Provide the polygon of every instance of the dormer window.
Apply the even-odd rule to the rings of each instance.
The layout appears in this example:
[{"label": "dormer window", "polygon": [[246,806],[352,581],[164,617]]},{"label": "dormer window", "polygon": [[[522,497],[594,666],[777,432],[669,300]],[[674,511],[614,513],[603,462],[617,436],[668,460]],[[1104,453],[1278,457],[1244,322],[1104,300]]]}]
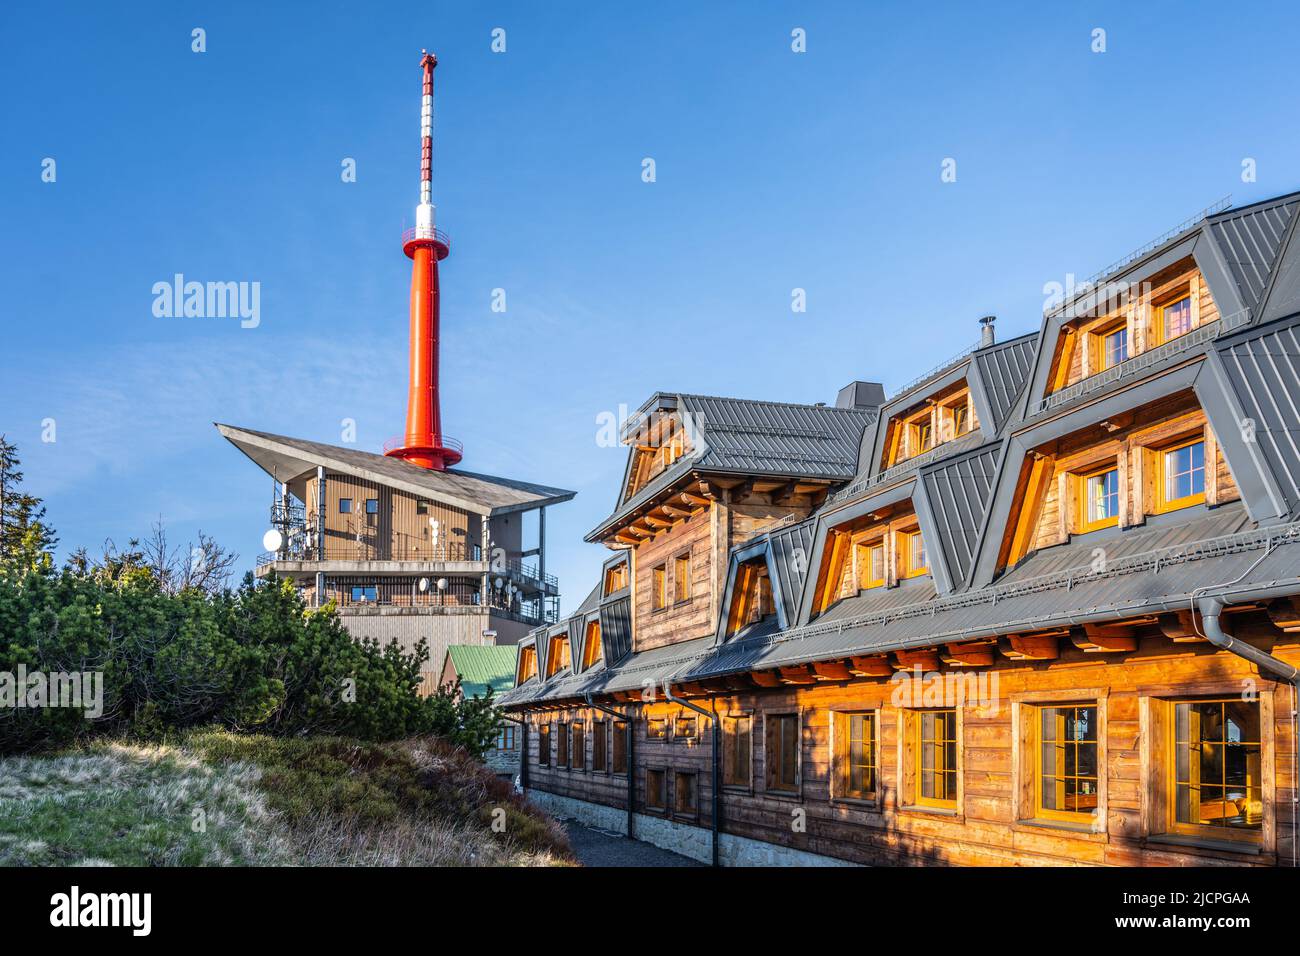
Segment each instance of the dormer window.
[{"label": "dormer window", "polygon": [[536,649],[532,646],[521,647],[519,653],[518,674],[517,683],[521,684],[537,675]]},{"label": "dormer window", "polygon": [[1118,469],[1115,463],[1111,462],[1103,468],[1077,476],[1080,498],[1080,513],[1083,517],[1083,525],[1079,530],[1084,533],[1116,525],[1118,521],[1120,495]]},{"label": "dormer window", "polygon": [[858,551],[858,580],[860,589],[870,589],[884,586],[886,582],[886,561],[885,544],[883,540],[870,544],[860,545]]},{"label": "dormer window", "polygon": [[1199,504],[1205,500],[1205,470],[1204,439],[1199,438],[1158,452],[1160,476],[1157,486],[1160,492],[1156,510],[1162,512]]},{"label": "dormer window", "polygon": [[1101,351],[1102,369],[1113,367],[1127,360],[1129,356],[1128,345],[1128,332],[1127,325],[1125,324],[1105,332],[1101,335],[1102,347]]},{"label": "dormer window", "polygon": [[1168,341],[1191,331],[1193,326],[1191,299],[1190,295],[1184,295],[1181,299],[1160,307],[1161,319],[1162,341]]},{"label": "dormer window", "polygon": [[903,577],[913,577],[920,576],[928,572],[928,563],[921,534],[919,530],[899,533],[898,539],[902,561]]},{"label": "dormer window", "polygon": [[911,432],[909,444],[909,451],[914,455],[923,453],[931,447],[932,431],[932,424],[928,415],[922,420],[910,424]]}]

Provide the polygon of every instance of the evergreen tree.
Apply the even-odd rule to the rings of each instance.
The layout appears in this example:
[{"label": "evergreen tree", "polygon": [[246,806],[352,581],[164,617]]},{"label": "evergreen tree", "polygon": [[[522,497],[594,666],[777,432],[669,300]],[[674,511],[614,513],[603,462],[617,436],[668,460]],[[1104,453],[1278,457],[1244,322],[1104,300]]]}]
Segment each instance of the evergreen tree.
[{"label": "evergreen tree", "polygon": [[52,561],[51,553],[58,542],[54,532],[45,522],[45,508],[40,498],[23,492],[21,486],[23,478],[16,446],[0,434],[0,567],[16,567],[20,569],[50,568]]}]

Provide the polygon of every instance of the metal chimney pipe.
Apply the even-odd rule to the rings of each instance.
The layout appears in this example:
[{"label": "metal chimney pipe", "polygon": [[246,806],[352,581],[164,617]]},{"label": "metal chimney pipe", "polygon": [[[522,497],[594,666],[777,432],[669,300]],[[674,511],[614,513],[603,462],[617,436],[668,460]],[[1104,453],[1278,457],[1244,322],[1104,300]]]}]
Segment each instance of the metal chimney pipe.
[{"label": "metal chimney pipe", "polygon": [[992,315],[988,315],[979,319],[981,330],[980,348],[986,348],[995,344],[995,327],[996,316]]}]

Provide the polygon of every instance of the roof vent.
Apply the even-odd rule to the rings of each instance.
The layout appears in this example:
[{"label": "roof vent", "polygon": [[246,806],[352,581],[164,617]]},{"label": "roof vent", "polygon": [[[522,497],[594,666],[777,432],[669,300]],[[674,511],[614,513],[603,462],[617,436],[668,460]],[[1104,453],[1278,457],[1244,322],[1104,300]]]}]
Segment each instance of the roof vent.
[{"label": "roof vent", "polygon": [[995,327],[996,315],[988,315],[979,319],[981,330],[980,348],[986,348],[995,344]]},{"label": "roof vent", "polygon": [[836,402],[836,408],[855,408],[859,409],[878,408],[885,404],[885,392],[882,384],[874,382],[854,381],[839,390]]}]

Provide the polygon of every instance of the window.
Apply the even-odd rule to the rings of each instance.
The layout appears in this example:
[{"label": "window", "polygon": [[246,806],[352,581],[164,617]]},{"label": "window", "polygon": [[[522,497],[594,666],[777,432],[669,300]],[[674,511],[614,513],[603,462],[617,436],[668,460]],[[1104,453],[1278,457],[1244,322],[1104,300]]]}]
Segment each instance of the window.
[{"label": "window", "polygon": [[667,739],[667,717],[648,717],[646,723],[646,729],[647,737],[651,739]]},{"label": "window", "polygon": [[1097,810],[1099,797],[1098,722],[1097,706],[1090,704],[1065,704],[1039,707],[1035,729],[1034,817],[1079,822],[1089,822]]},{"label": "window", "polygon": [[883,586],[885,582],[885,547],[883,541],[872,544],[859,546],[858,553],[858,572],[860,589],[868,589]]},{"label": "window", "polygon": [[862,800],[875,800],[877,790],[876,716],[874,712],[832,714],[835,740],[832,773],[833,797]]},{"label": "window", "polygon": [[377,586],[369,585],[371,586],[353,586],[351,589],[351,601],[354,603],[375,603],[377,600]]},{"label": "window", "polygon": [[627,587],[628,564],[624,561],[613,567],[607,569],[605,573],[604,592],[606,596]]},{"label": "window", "polygon": [[567,768],[569,765],[569,735],[567,722],[559,722],[557,725],[556,742],[557,748],[556,761],[556,765],[561,768]]},{"label": "window", "polygon": [[612,755],[612,772],[616,774],[627,774],[627,722],[617,720],[613,722],[611,747]]},{"label": "window", "polygon": [[770,714],[765,716],[766,732],[765,753],[767,789],[775,792],[796,793],[798,789],[799,752],[800,742],[798,714]]},{"label": "window", "polygon": [[725,715],[721,718],[723,737],[723,785],[728,786],[749,788],[752,784],[751,742],[752,726],[752,717],[748,714]]},{"label": "window", "polygon": [[339,514],[348,514],[352,512],[352,498],[339,498]]},{"label": "window", "polygon": [[1159,470],[1157,511],[1168,511],[1197,504],[1205,501],[1205,476],[1204,439],[1199,438],[1161,451],[1158,455]]},{"label": "window", "polygon": [[516,726],[512,723],[507,723],[499,730],[496,748],[499,751],[513,751],[516,747]]},{"label": "window", "polygon": [[684,714],[676,717],[674,724],[674,737],[677,739],[695,739],[698,735],[698,719],[696,715],[692,714]]},{"label": "window", "polygon": [[1191,299],[1189,295],[1159,308],[1161,316],[1162,341],[1168,341],[1192,330],[1192,320]]},{"label": "window", "polygon": [[696,773],[677,771],[674,777],[674,813],[681,815],[694,817],[697,813],[697,777]]},{"label": "window", "polygon": [[368,515],[377,515],[379,512],[379,501],[375,498],[369,498],[365,500],[365,513]]},{"label": "window", "polygon": [[1079,511],[1081,523],[1080,531],[1084,533],[1103,528],[1118,524],[1119,496],[1118,470],[1114,464],[1108,464],[1103,469],[1079,476],[1080,504]]},{"label": "window", "polygon": [[585,739],[585,725],[580,722],[574,722],[571,726],[571,767],[575,770],[584,770],[586,754]]},{"label": "window", "polygon": [[596,720],[593,725],[591,770],[602,773],[609,772],[607,757],[608,747],[609,720]]},{"label": "window", "polygon": [[538,764],[541,766],[550,766],[551,762],[551,728],[549,723],[540,723],[538,726]]},{"label": "window", "polygon": [[416,501],[416,515],[427,515],[429,510],[428,502],[420,500]]},{"label": "window", "polygon": [[600,660],[602,651],[601,640],[601,630],[599,620],[593,620],[587,623],[586,639],[584,644],[583,665],[584,670],[594,666]]},{"label": "window", "polygon": [[674,598],[677,603],[682,603],[690,600],[691,596],[690,563],[690,552],[674,557]]},{"label": "window", "polygon": [[951,407],[951,419],[952,423],[953,437],[958,437],[964,434],[970,430],[970,423],[969,408],[967,403],[964,399],[962,402]]},{"label": "window", "polygon": [[957,806],[957,714],[954,709],[913,712],[910,716],[912,739],[910,748],[911,768],[915,783],[912,801],[916,806],[955,810]]},{"label": "window", "polygon": [[663,610],[667,606],[666,583],[666,565],[660,565],[652,569],[652,610]]},{"label": "window", "polygon": [[926,419],[910,424],[909,443],[909,450],[912,455],[917,455],[931,448],[932,430],[932,423],[927,415]]},{"label": "window", "polygon": [[1173,705],[1171,786],[1173,790],[1168,828],[1189,835],[1216,837],[1258,837],[1262,831],[1263,803],[1260,705],[1257,700],[1234,699],[1178,702]]},{"label": "window", "polygon": [[928,571],[928,565],[921,533],[917,530],[909,532],[904,532],[899,535],[900,550],[903,563],[903,577],[912,577],[924,574]]},{"label": "window", "polygon": [[534,646],[520,648],[519,655],[519,666],[518,670],[519,676],[517,682],[521,684],[537,675],[536,651]]},{"label": "window", "polygon": [[647,809],[662,812],[667,809],[666,781],[666,772],[662,769],[647,769],[645,784],[646,788],[645,801]]},{"label": "window", "polygon": [[1100,335],[1101,341],[1101,370],[1115,366],[1128,359],[1129,355],[1128,346],[1128,330],[1125,325]]}]

